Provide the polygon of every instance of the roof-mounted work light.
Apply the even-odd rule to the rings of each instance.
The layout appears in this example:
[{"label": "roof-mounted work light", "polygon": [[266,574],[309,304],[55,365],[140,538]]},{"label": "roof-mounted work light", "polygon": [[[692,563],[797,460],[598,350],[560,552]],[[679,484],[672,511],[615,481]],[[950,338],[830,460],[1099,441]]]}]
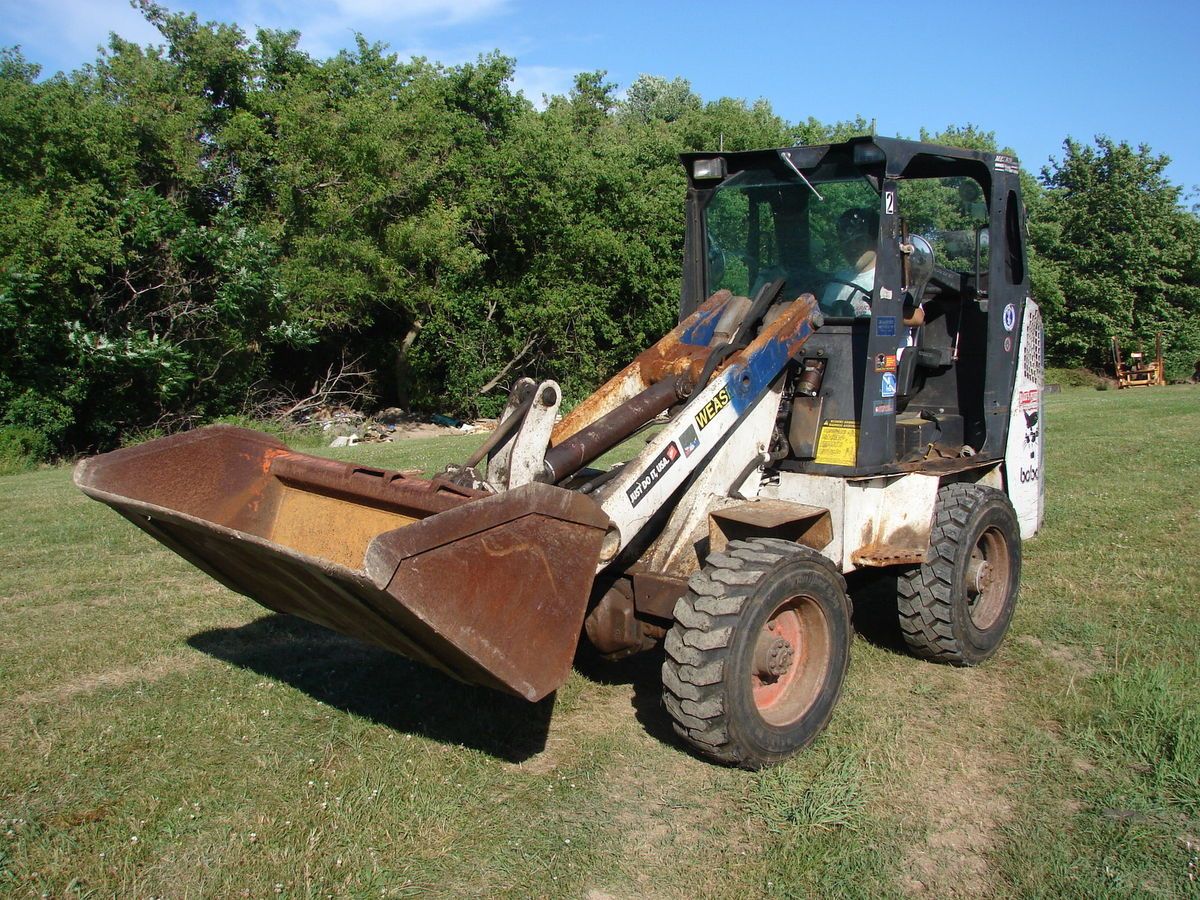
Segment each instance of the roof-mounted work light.
[{"label": "roof-mounted work light", "polygon": [[722,157],[706,159],[698,159],[693,161],[693,178],[698,181],[705,180],[716,180],[723,179],[726,175],[726,160]]}]

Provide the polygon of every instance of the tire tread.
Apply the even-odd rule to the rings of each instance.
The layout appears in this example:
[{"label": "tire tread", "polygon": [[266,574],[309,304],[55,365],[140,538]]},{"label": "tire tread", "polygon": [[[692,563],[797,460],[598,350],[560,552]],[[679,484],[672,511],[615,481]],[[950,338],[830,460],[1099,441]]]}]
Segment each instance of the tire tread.
[{"label": "tire tread", "polygon": [[845,580],[830,561],[809,547],[778,539],[758,538],[730,541],[724,551],[710,555],[703,570],[689,579],[689,589],[675,606],[675,623],[668,633],[663,668],[663,700],[678,735],[703,755],[719,762],[753,768],[760,765],[728,735],[724,697],[724,669],[740,614],[761,579],[781,564],[805,558],[829,569],[845,593]]},{"label": "tire tread", "polygon": [[930,557],[926,563],[902,573],[897,580],[900,629],[909,648],[917,657],[957,666],[975,665],[976,661],[969,656],[954,629],[953,618],[955,560],[964,539],[974,510],[994,495],[1005,496],[993,488],[971,483],[952,483],[941,487],[938,492],[930,538]]}]

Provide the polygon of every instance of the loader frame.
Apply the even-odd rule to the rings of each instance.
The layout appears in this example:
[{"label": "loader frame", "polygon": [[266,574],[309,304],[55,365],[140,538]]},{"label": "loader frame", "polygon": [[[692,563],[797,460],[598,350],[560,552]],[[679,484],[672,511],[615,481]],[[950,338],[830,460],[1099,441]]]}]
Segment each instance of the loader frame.
[{"label": "loader frame", "polygon": [[[665,644],[664,699],[682,737],[709,758],[753,767],[777,762],[815,738],[831,716],[848,662],[850,631],[843,575],[864,568],[894,568],[901,576],[900,613],[915,653],[973,666],[996,652],[1011,617],[1020,571],[1020,539],[1036,533],[1042,519],[1042,333],[1037,306],[1030,298],[1018,164],[1011,156],[872,137],[832,145],[682,156],[689,178],[680,323],[557,422],[563,395],[554,380],[518,379],[496,430],[471,457],[430,479],[294,453],[267,436],[228,427],[201,429],[82,461],[75,483],[223,583],[260,602],[421,660],[459,679],[540,700],[566,680],[581,631],[611,660]],[[856,316],[828,308],[829,286],[848,282],[809,264],[817,243],[804,227],[834,209],[822,195],[848,182],[873,208],[848,208],[858,220],[879,222],[856,238],[869,242],[874,279]],[[958,179],[961,199],[986,218],[973,232],[974,267],[936,267],[930,239],[911,231],[905,208],[911,183],[944,186],[938,179]],[[709,213],[719,197],[747,213],[744,294],[720,285]],[[652,424],[659,428],[633,458],[603,470],[594,464],[602,454]],[[755,254],[769,245],[778,261],[763,267]]]}]

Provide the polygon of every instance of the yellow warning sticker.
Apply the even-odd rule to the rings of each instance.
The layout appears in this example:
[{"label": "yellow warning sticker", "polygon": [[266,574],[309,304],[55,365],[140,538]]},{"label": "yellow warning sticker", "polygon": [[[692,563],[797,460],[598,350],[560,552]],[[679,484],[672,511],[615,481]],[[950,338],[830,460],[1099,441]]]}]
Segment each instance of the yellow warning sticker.
[{"label": "yellow warning sticker", "polygon": [[853,421],[827,420],[823,425],[820,433],[816,455],[814,461],[819,464],[846,466],[854,466],[856,462],[858,439],[857,423]]}]

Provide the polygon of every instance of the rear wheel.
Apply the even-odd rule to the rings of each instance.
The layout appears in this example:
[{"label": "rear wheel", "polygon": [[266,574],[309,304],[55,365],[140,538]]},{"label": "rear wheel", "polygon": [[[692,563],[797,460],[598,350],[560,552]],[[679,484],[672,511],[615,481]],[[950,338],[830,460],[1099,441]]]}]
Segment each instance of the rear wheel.
[{"label": "rear wheel", "polygon": [[691,578],[688,592],[676,603],[674,624],[666,639],[667,657],[663,665],[664,701],[678,734],[702,754],[718,761],[753,769],[780,762],[812,742],[828,723],[838,698],[848,664],[851,633],[848,603],[843,579],[830,562],[809,548],[773,538],[732,541],[725,552],[710,555],[703,570]]},{"label": "rear wheel", "polygon": [[928,562],[901,575],[897,588],[901,629],[909,646],[917,656],[961,666],[978,665],[996,652],[1008,630],[1017,600],[1021,563],[1021,549],[1018,519],[1007,496],[999,490],[974,484],[949,484],[938,490]]}]

